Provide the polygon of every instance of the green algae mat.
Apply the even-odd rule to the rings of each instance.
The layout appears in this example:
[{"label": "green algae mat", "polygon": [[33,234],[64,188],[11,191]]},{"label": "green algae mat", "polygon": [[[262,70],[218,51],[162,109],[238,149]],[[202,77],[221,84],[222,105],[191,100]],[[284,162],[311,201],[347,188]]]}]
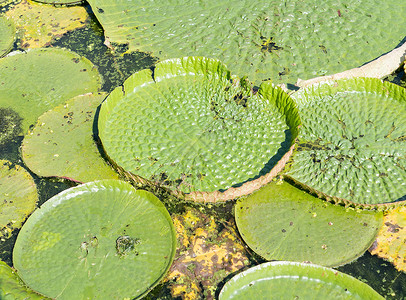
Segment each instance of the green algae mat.
[{"label": "green algae mat", "polygon": [[135,189],[127,183],[119,180],[102,180],[88,183],[63,191],[46,202],[28,218],[18,236],[13,252],[13,263],[23,281],[31,288],[49,297],[59,299],[131,299],[140,297],[156,285],[170,267],[175,251],[176,240],[174,228],[168,212],[160,201],[151,193]]},{"label": "green algae mat", "polygon": [[144,70],[136,73],[126,80],[123,87],[116,88],[103,102],[99,117],[99,135],[107,154],[113,162],[126,171],[135,175],[136,180],[160,185],[168,188],[179,196],[198,201],[216,201],[232,199],[249,193],[268,182],[281,170],[291,153],[294,140],[300,122],[295,105],[288,95],[268,82],[261,85],[258,91],[254,92],[248,82],[231,76],[227,68],[217,60],[200,57],[189,57],[185,58],[169,60],[156,64],[154,71]]},{"label": "green algae mat", "polygon": [[13,230],[21,227],[24,221],[35,209],[38,198],[37,189],[33,178],[24,168],[18,165],[13,166],[10,161],[0,160],[0,238],[2,239],[10,237]]},{"label": "green algae mat", "polygon": [[269,184],[246,198],[238,200],[235,209],[236,225],[243,239],[252,250],[267,260],[285,260],[301,262],[306,261],[316,264],[331,267],[342,265],[351,262],[364,253],[372,244],[383,222],[382,212],[368,211],[359,211],[332,204],[318,199],[286,182],[278,181]]},{"label": "green algae mat", "polygon": [[293,158],[292,166],[287,175],[310,188],[321,196],[337,202],[368,206],[383,206],[393,202],[401,202],[406,200],[406,93],[405,89],[396,85],[376,79],[357,78],[349,80],[340,80],[302,89],[292,95],[298,106],[302,123],[298,138],[298,149]]},{"label": "green algae mat", "polygon": [[101,84],[101,78],[95,66],[87,59],[69,50],[60,48],[40,48],[36,49],[31,49],[25,52],[14,52],[5,57],[0,60],[0,107],[11,109],[17,113],[22,119],[22,131],[26,133],[30,125],[33,125],[41,114],[59,104],[62,103],[75,96],[91,92],[97,92]]},{"label": "green algae mat", "polygon": [[276,299],[274,300],[286,299],[321,300],[327,299],[342,300],[340,299],[355,300],[363,300],[367,299],[372,300],[383,300],[384,298],[364,283],[350,276],[332,269],[327,268],[311,264],[304,264],[283,261],[266,263],[253,267],[235,276],[225,284],[219,296],[219,300],[238,299]]},{"label": "green algae mat", "polygon": [[[254,82],[270,78],[277,83],[295,83],[298,78],[305,79],[336,73],[362,65],[395,48],[405,37],[404,29],[406,25],[406,2],[395,0],[382,1],[374,0],[364,0],[358,1],[348,0],[336,1],[332,0],[282,1],[275,0],[269,1],[220,1],[212,0],[206,1],[188,0],[167,2],[143,0],[135,3],[123,0],[89,0],[88,2],[104,30],[107,43],[126,43],[132,51],[137,50],[150,53],[161,60],[186,56],[205,56],[218,59],[224,62],[235,75],[247,76]],[[398,23],[393,27],[393,20]]]},{"label": "green algae mat", "polygon": [[42,177],[48,177],[55,176],[81,182],[86,182],[103,179],[118,179],[118,175],[106,162],[101,156],[98,150],[95,140],[93,130],[95,115],[97,108],[107,95],[105,92],[98,94],[88,94],[75,97],[64,103],[59,105],[40,116],[35,126],[24,138],[21,149],[23,159],[28,168],[33,172]]}]

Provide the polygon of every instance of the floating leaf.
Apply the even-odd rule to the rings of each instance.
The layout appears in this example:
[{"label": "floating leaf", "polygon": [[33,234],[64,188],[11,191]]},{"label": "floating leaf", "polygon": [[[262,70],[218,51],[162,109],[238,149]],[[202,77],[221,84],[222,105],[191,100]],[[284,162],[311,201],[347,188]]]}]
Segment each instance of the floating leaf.
[{"label": "floating leaf", "polygon": [[283,261],[285,262],[271,262],[258,265],[243,272],[235,276],[224,285],[218,300],[238,299],[309,299],[316,300],[333,299],[337,300],[342,299],[354,300],[371,299],[385,299],[366,284],[350,276],[332,269],[327,268],[311,264],[305,264]]},{"label": "floating leaf", "polygon": [[16,31],[15,28],[14,24],[6,17],[2,15],[0,15],[0,57],[1,57],[8,53],[12,48],[15,38]]},{"label": "floating leaf", "polygon": [[172,222],[166,208],[152,193],[135,189],[126,182],[115,180],[104,180],[85,184],[63,191],[46,202],[28,218],[17,238],[13,253],[13,263],[23,281],[33,289],[52,298],[63,299],[117,299],[141,297],[156,285],[169,268],[175,252],[176,237]]},{"label": "floating leaf", "polygon": [[153,76],[151,70],[144,70],[136,73],[126,80],[123,87],[118,87],[110,94],[102,105],[99,120],[100,137],[106,152],[112,160],[126,171],[136,174],[136,180],[152,182],[168,187],[182,197],[187,193],[186,198],[199,201],[210,201],[227,200],[251,192],[272,179],[283,166],[291,152],[291,146],[296,135],[299,119],[295,106],[289,97],[280,88],[273,88],[270,83],[263,83],[255,95],[246,81],[231,78],[229,72],[223,64],[216,60],[199,57],[189,57],[161,62],[156,65]]},{"label": "floating leaf", "polygon": [[73,4],[79,4],[83,2],[82,0],[34,0],[35,2],[39,2],[49,4],[60,4],[58,5],[68,4],[72,5]]},{"label": "floating leaf", "polygon": [[[378,1],[364,0],[356,1],[350,0],[302,1],[298,0],[286,2],[277,0],[225,1],[195,1],[187,0],[168,3],[161,1],[137,1],[136,5],[130,1],[118,0],[89,0],[92,9],[104,29],[107,41],[114,43],[128,43],[130,50],[150,52],[161,60],[185,56],[205,56],[221,60],[229,67],[231,71],[241,77],[246,75],[255,82],[269,78],[276,82],[296,83],[297,78],[307,79],[322,75],[336,73],[359,66],[395,48],[405,36],[403,29],[406,25],[406,1],[401,3],[397,0]],[[393,20],[398,20],[398,25],[392,26]]]},{"label": "floating leaf", "polygon": [[50,44],[51,41],[57,37],[61,36],[67,32],[85,26],[85,22],[88,16],[85,7],[81,6],[73,7],[56,7],[37,3],[30,0],[23,0],[23,1],[6,12],[6,16],[12,19],[16,25],[22,49],[23,48],[35,48],[44,47]]},{"label": "floating leaf", "polygon": [[406,272],[406,207],[400,207],[387,212],[384,218],[384,224],[378,234],[376,241],[370,249],[371,254],[376,255],[389,261],[400,271]]},{"label": "floating leaf", "polygon": [[17,165],[13,167],[10,162],[4,160],[0,160],[0,238],[8,238],[13,230],[21,227],[23,222],[26,218],[35,209],[38,198],[36,186],[32,177],[25,169]]},{"label": "floating leaf", "polygon": [[406,200],[406,117],[406,90],[396,85],[371,78],[359,78],[355,79],[333,81],[298,91],[293,96],[297,103],[303,125],[298,136],[298,152],[294,155],[292,168],[287,174],[299,182],[309,187],[322,196],[338,202],[351,203],[358,205],[384,205],[393,202]]},{"label": "floating leaf", "polygon": [[101,179],[118,179],[118,175],[104,160],[101,156],[98,150],[93,137],[93,126],[95,113],[98,106],[106,96],[106,94],[89,94],[78,96],[56,107],[40,116],[37,122],[36,127],[25,136],[22,146],[22,153],[23,159],[28,168],[39,176],[54,176],[63,177],[82,182],[86,182]]},{"label": "floating leaf", "polygon": [[62,103],[75,96],[89,92],[97,92],[100,87],[101,79],[99,74],[91,62],[85,58],[80,56],[73,52],[64,49],[56,48],[43,48],[39,49],[33,49],[26,52],[13,52],[0,60],[0,107],[11,108],[23,118],[22,129],[25,133],[29,126],[35,123],[37,119],[41,114],[59,104]]},{"label": "floating leaf", "polygon": [[368,211],[358,211],[329,203],[316,198],[300,190],[285,182],[273,182],[255,193],[237,202],[235,209],[236,223],[242,237],[249,247],[267,260],[286,260],[302,262],[307,261],[326,266],[337,266],[350,262],[364,253],[370,246],[374,240],[382,224],[382,212]]},{"label": "floating leaf", "polygon": [[40,295],[27,288],[12,268],[10,268],[7,264],[0,260],[0,299],[11,300],[16,299],[14,300],[22,299],[26,300],[45,299],[50,299]]},{"label": "floating leaf", "polygon": [[172,216],[177,233],[178,241],[178,247],[176,256],[167,277],[170,289],[173,297],[182,297],[182,299],[198,299],[204,296],[204,299],[215,299],[215,290],[219,283],[232,273],[248,265],[249,261],[244,248],[231,226],[226,228],[212,215],[208,215],[195,208],[188,207],[186,212]]}]

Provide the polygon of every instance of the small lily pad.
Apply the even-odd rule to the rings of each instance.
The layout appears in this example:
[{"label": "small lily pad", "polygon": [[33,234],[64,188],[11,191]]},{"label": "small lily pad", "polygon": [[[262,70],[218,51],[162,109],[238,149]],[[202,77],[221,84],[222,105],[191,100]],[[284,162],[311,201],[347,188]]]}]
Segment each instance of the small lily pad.
[{"label": "small lily pad", "polygon": [[101,84],[101,78],[95,66],[88,60],[71,51],[60,48],[39,48],[37,49],[31,49],[26,52],[13,52],[0,60],[0,107],[13,109],[22,119],[22,129],[25,134],[30,126],[34,124],[39,116],[43,113],[57,105],[66,101],[75,96],[91,92],[97,92]]},{"label": "small lily pad", "polygon": [[370,250],[371,254],[376,255],[390,262],[400,271],[406,272],[406,207],[400,207],[387,212],[384,217],[384,224],[379,232],[376,240]]},{"label": "small lily pad", "polygon": [[406,200],[406,89],[390,83],[371,78],[356,78],[354,79],[333,81],[300,90],[291,96],[296,100],[303,125],[298,136],[298,149],[293,158],[292,166],[287,175],[310,188],[316,193],[329,200],[359,206],[379,206],[384,208],[390,205],[396,205]]},{"label": "small lily pad", "polygon": [[173,224],[165,207],[153,194],[140,190],[136,190],[128,183],[117,180],[102,180],[88,183],[66,190],[48,200],[28,218],[17,238],[13,253],[13,263],[23,281],[31,288],[51,298],[64,299],[117,299],[141,297],[156,285],[171,265],[175,251],[176,239]]},{"label": "small lily pad", "polygon": [[86,19],[89,17],[84,6],[59,7],[34,2],[30,0],[24,0],[4,13],[7,17],[14,21],[17,30],[19,43],[20,48],[29,49],[49,46],[54,39],[61,36],[66,33],[75,29],[84,27],[86,24]]},{"label": "small lily pad", "polygon": [[12,48],[15,38],[16,30],[14,25],[13,22],[3,15],[0,15],[0,57],[1,57],[8,53]]},{"label": "small lily pad", "polygon": [[118,87],[110,94],[102,105],[99,118],[99,134],[107,155],[119,166],[139,181],[157,184],[168,188],[179,196],[198,201],[224,201],[249,193],[271,180],[283,167],[291,152],[300,122],[295,105],[288,95],[268,82],[262,84],[257,92],[252,90],[250,84],[244,79],[240,80],[232,76],[225,66],[217,60],[201,57],[187,57],[159,62],[153,71],[145,70],[136,73],[126,80],[123,87]]},{"label": "small lily pad", "polygon": [[78,96],[56,107],[40,116],[35,127],[25,136],[22,146],[22,154],[24,162],[30,170],[40,176],[47,177],[53,176],[62,177],[81,182],[85,182],[103,179],[118,179],[118,175],[105,161],[101,156],[97,148],[93,134],[93,126],[96,110],[107,94],[90,94]]},{"label": "small lily pad", "polygon": [[326,266],[338,266],[350,262],[364,253],[373,242],[382,224],[382,212],[368,211],[359,211],[332,204],[314,197],[300,190],[286,182],[273,182],[246,198],[238,200],[235,209],[236,223],[242,237],[249,247],[267,260],[286,260],[302,262],[307,261]]},{"label": "small lily pad", "polygon": [[11,300],[25,299],[26,300],[49,299],[48,297],[42,296],[38,294],[26,287],[26,286],[21,280],[18,276],[15,271],[4,262],[0,260],[0,299]]},{"label": "small lily pad", "polygon": [[219,296],[219,300],[240,299],[292,299],[315,300],[333,299],[338,300],[342,299],[353,300],[357,299],[362,300],[368,299],[371,300],[385,299],[366,284],[350,276],[335,270],[311,264],[306,264],[283,261],[281,262],[270,262],[255,266],[235,276],[225,284]]},{"label": "small lily pad", "polygon": [[38,196],[36,186],[32,177],[25,169],[18,165],[12,166],[10,162],[4,160],[0,160],[0,238],[8,238],[13,230],[21,227],[23,222],[32,212],[35,208],[38,200]]}]

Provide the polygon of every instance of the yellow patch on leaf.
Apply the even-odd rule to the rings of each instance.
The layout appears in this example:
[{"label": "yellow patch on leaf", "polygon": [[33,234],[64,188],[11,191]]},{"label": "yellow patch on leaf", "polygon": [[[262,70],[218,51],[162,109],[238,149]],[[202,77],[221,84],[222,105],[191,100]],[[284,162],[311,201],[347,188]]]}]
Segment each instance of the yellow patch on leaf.
[{"label": "yellow patch on leaf", "polygon": [[371,254],[376,255],[390,262],[400,271],[406,272],[406,207],[401,207],[389,211],[384,217],[384,224],[379,232],[376,240],[370,249]]},{"label": "yellow patch on leaf", "polygon": [[56,7],[51,5],[43,4],[29,0],[23,0],[22,2],[15,6],[10,10],[6,12],[6,15],[14,21],[17,30],[17,34],[21,43],[21,48],[37,48],[49,45],[53,39],[62,35],[69,31],[79,28],[84,27],[88,15],[84,7],[77,6],[69,7]]}]

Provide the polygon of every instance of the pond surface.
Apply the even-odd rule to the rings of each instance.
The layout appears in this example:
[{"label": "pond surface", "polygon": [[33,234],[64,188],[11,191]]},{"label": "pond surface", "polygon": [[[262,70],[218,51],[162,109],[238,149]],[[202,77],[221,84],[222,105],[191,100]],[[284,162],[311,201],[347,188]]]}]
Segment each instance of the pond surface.
[{"label": "pond surface", "polygon": [[[70,49],[87,58],[96,65],[104,80],[102,90],[109,93],[116,87],[123,83],[125,79],[135,72],[153,66],[159,59],[146,53],[136,52],[126,53],[126,46],[120,46],[113,51],[104,44],[104,37],[102,28],[93,15],[90,6],[85,6],[90,16],[84,27],[63,35],[52,41],[47,47],[62,47]],[[351,263],[337,269],[365,282],[382,295],[388,299],[406,299],[406,274],[398,271],[389,263],[366,252],[363,256]],[[233,202],[222,204],[206,206],[183,202],[176,202],[161,196],[161,200],[165,203],[171,214],[179,214],[190,209],[203,220],[209,221],[214,219],[217,234],[225,229],[237,232],[233,219]],[[35,178],[40,198],[38,206],[54,195],[76,184],[72,182],[53,179],[40,178],[34,174],[30,174]],[[231,276],[218,280],[219,284],[218,288],[210,286],[210,280],[201,274],[194,272],[195,278],[190,278],[199,288],[200,293],[197,298],[206,298],[213,295],[217,295],[221,287]],[[17,138],[0,148],[0,159],[5,159],[24,166],[19,149],[23,136]],[[170,288],[171,281],[169,279],[156,287],[145,299],[173,299]],[[0,258],[12,266],[11,253],[18,231],[14,231],[12,237],[0,243]],[[264,261],[245,247],[241,249],[247,259],[244,262],[245,267],[253,266]],[[400,71],[387,78],[392,82],[404,86],[404,71]],[[14,50],[22,49],[18,40],[14,45]],[[216,270],[216,274],[210,274],[209,277],[217,274],[221,278],[220,270]],[[199,271],[200,266],[194,267]],[[212,236],[213,240],[218,237]],[[234,235],[239,238],[238,234]]]}]

